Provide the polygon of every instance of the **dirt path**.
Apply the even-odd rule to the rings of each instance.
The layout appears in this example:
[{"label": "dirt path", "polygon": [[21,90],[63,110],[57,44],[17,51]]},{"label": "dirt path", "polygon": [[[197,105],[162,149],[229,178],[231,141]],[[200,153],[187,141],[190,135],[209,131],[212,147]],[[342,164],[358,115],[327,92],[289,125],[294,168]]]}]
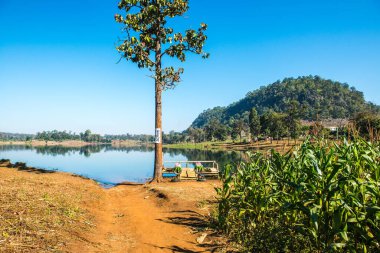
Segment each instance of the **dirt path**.
[{"label": "dirt path", "polygon": [[[84,179],[70,174],[52,171],[45,171],[33,168],[8,168],[0,165],[0,252],[63,252],[68,253],[171,252],[212,252],[217,251],[226,244],[208,228],[208,217],[210,209],[210,202],[215,201],[215,195],[214,184],[218,181],[169,183],[143,186],[121,186],[106,190],[101,187],[93,181]],[[196,240],[206,233],[207,237],[201,242]]]},{"label": "dirt path", "polygon": [[[92,233],[83,236],[90,243],[83,243],[72,245],[70,251],[75,252],[172,252],[211,252],[215,247],[208,237],[200,246],[196,240],[204,231],[206,223],[200,209],[196,208],[197,198],[184,200],[178,198],[184,193],[178,192],[177,194],[164,193],[167,188],[159,186],[165,190],[150,189],[142,186],[121,186],[106,190],[103,198],[87,207],[90,213],[94,215],[97,226]],[[191,190],[186,186],[182,189],[186,189],[192,195]],[[211,186],[205,186],[212,190]]]}]

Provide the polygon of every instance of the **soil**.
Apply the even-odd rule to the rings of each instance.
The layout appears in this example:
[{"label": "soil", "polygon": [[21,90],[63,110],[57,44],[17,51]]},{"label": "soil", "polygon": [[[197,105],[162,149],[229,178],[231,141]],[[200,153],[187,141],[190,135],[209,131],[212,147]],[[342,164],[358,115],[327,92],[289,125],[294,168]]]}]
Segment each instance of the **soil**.
[{"label": "soil", "polygon": [[[218,252],[225,248],[225,240],[209,228],[209,216],[216,199],[214,187],[218,185],[220,181],[167,183],[144,185],[123,185],[108,189],[104,189],[92,180],[86,180],[70,174],[57,172],[53,173],[43,173],[31,170],[22,170],[0,167],[0,184],[16,179],[27,183],[28,188],[34,183],[54,196],[53,188],[58,189],[64,185],[67,189],[75,189],[76,194],[81,196],[80,206],[91,219],[91,225],[84,230],[81,226],[65,228],[68,233],[62,233],[61,238],[64,242],[61,251],[66,252],[172,252]],[[42,252],[35,248],[28,250],[23,250],[11,252]],[[59,192],[69,198],[73,192]],[[18,205],[19,211],[23,211],[23,205]],[[0,216],[1,214],[1,206],[9,203],[0,203]],[[3,250],[0,242],[0,252],[8,252]],[[203,242],[198,240],[207,235]],[[50,182],[44,185],[40,182]]]},{"label": "soil", "polygon": [[[87,207],[90,212],[95,214],[97,226],[95,233],[87,236],[87,240],[92,244],[73,244],[70,251],[75,252],[210,252],[219,246],[215,242],[215,238],[207,238],[203,244],[197,244],[196,239],[201,236],[203,232],[211,234],[213,231],[207,231],[207,211],[199,209],[196,205],[199,199],[194,199],[189,201],[185,201],[181,198],[177,198],[177,192],[170,194],[173,188],[162,185],[156,186],[120,186],[104,191],[106,198],[99,203],[94,203]],[[187,192],[189,188],[194,188],[196,183],[179,183],[177,186]],[[213,188],[208,185],[204,184],[197,190],[204,189],[208,191]]]}]

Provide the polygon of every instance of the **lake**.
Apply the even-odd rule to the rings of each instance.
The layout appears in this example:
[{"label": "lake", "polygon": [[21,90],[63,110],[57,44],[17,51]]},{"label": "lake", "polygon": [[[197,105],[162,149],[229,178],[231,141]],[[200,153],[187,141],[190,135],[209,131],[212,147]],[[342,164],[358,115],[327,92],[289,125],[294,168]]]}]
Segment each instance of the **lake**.
[{"label": "lake", "polygon": [[[145,182],[153,176],[154,154],[154,149],[151,147],[114,147],[110,145],[93,146],[89,146],[74,148],[58,146],[30,147],[32,146],[16,146],[0,146],[0,159],[10,159],[12,163],[19,162],[26,162],[27,166],[40,168],[50,170],[55,170],[72,173],[93,179],[105,186],[112,186],[125,181],[141,183]],[[220,151],[181,149],[164,149],[164,161],[186,161],[213,160],[217,161],[221,169],[228,163],[237,163],[241,161],[242,153],[234,151]],[[171,163],[166,166],[173,166]]]}]

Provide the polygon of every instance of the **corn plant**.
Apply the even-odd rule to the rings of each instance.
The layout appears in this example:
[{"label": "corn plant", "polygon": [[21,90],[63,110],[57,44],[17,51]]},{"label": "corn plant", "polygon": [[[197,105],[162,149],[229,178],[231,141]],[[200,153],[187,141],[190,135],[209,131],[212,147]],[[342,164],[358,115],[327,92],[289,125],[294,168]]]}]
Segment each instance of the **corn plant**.
[{"label": "corn plant", "polygon": [[304,142],[298,150],[282,155],[273,150],[268,158],[260,154],[250,155],[249,161],[236,167],[228,166],[222,178],[223,184],[217,191],[219,198],[218,221],[221,229],[225,231],[247,251],[311,251],[315,252],[336,251],[371,252],[380,250],[380,186],[379,182],[380,166],[380,153],[379,146],[362,140],[357,140],[351,143],[344,141],[340,144],[330,144],[322,140],[316,143]]}]

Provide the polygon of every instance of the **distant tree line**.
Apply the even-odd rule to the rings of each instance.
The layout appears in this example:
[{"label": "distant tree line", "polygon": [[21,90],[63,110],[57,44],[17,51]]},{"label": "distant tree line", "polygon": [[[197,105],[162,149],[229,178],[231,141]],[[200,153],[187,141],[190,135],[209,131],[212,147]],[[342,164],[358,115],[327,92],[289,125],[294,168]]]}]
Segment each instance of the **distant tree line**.
[{"label": "distant tree line", "polygon": [[54,130],[50,131],[45,131],[39,132],[35,135],[27,134],[0,133],[0,141],[29,141],[34,140],[53,141],[57,141],[57,142],[73,140],[88,142],[103,143],[109,143],[115,140],[119,140],[123,141],[130,140],[147,143],[154,141],[154,136],[146,134],[131,134],[113,135],[107,134],[103,136],[99,134],[92,133],[91,130],[86,130],[85,132],[77,133],[70,131],[63,131]]},{"label": "distant tree line", "polygon": [[31,134],[26,134],[10,133],[0,133],[0,141],[27,141],[32,139],[36,136]]},{"label": "distant tree line", "polygon": [[131,134],[113,135],[107,134],[103,136],[96,134],[92,133],[91,130],[86,130],[85,132],[77,134],[75,133],[64,131],[59,131],[55,130],[53,131],[45,131],[37,134],[35,139],[39,140],[52,141],[77,140],[85,141],[86,142],[109,143],[116,140],[124,141],[129,140],[137,141],[146,143],[149,142],[153,142],[154,138],[153,135],[141,134]]},{"label": "distant tree line", "polygon": [[315,121],[309,125],[303,125],[301,122],[302,109],[297,101],[292,101],[285,113],[280,113],[273,110],[269,110],[260,115],[254,107],[250,110],[249,114],[242,118],[235,119],[231,118],[227,124],[223,124],[215,118],[211,119],[203,128],[189,128],[182,135],[178,133],[171,133],[166,141],[175,142],[179,140],[196,142],[209,141],[223,141],[227,140],[250,141],[255,141],[268,138],[273,140],[277,140],[286,138],[291,139],[295,139],[301,136],[309,136],[329,138],[349,137],[357,135],[372,140],[380,140],[380,114],[373,112],[362,112],[357,114],[350,120],[348,124],[338,124],[330,129],[325,127],[320,121]]},{"label": "distant tree line", "polygon": [[297,101],[292,100],[287,107],[286,113],[280,113],[270,109],[259,115],[258,111],[254,108],[253,108],[242,116],[237,118],[233,117],[230,118],[226,124],[216,118],[212,118],[203,128],[193,128],[191,127],[186,131],[190,139],[196,142],[200,140],[207,141],[214,141],[212,140],[224,141],[228,139],[242,141],[243,139],[248,140],[256,140],[260,138],[272,137],[272,138],[277,139],[286,137],[293,138],[298,138],[301,132],[309,129],[302,128],[300,122],[302,109]]},{"label": "distant tree line", "polygon": [[55,130],[51,131],[48,131],[38,132],[35,137],[34,139],[38,140],[51,141],[59,141],[76,140],[88,142],[104,143],[111,142],[100,135],[92,133],[91,130],[86,130],[85,132],[77,134],[70,131],[69,132],[65,131],[60,131]]},{"label": "distant tree line", "polygon": [[108,140],[119,140],[123,141],[130,140],[142,142],[147,143],[152,142],[154,141],[154,137],[153,135],[143,134],[130,134],[126,133],[128,134],[116,135],[105,135],[104,138]]}]

